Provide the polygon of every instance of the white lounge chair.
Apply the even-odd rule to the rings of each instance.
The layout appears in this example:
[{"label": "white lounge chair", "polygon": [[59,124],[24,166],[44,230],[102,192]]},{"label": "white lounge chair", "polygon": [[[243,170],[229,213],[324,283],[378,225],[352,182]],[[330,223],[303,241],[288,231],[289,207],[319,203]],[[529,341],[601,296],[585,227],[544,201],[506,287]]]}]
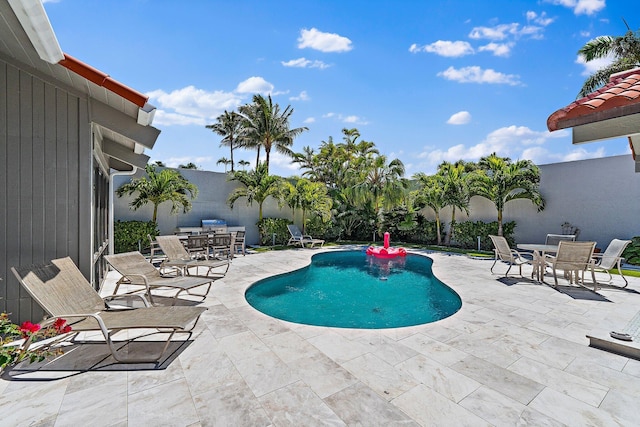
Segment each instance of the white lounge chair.
[{"label": "white lounge chair", "polygon": [[[613,239],[603,253],[594,253],[593,257],[595,261],[594,268],[595,272],[600,272],[608,274],[608,281],[611,282],[613,278],[610,272],[613,268],[617,268],[619,274],[625,283],[624,288],[628,285],[628,282],[622,273],[621,264],[623,260],[622,254],[626,248],[631,242],[631,240],[627,240]],[[594,281],[594,291],[597,290],[597,282]]]},{"label": "white lounge chair", "polygon": [[309,244],[312,249],[317,243],[322,247],[325,241],[321,239],[315,239],[308,235],[304,235],[300,230],[297,225],[293,224],[289,224],[287,227],[290,233],[291,237],[287,244],[290,245],[299,245],[304,248],[305,244]]},{"label": "white lounge chair", "polygon": [[495,260],[490,270],[493,274],[493,269],[498,261],[502,261],[510,265],[504,275],[506,278],[512,266],[518,266],[520,276],[522,276],[522,265],[527,264],[532,264],[532,260],[526,258],[519,252],[513,249],[511,249],[507,241],[503,236],[489,235],[494,245]]}]

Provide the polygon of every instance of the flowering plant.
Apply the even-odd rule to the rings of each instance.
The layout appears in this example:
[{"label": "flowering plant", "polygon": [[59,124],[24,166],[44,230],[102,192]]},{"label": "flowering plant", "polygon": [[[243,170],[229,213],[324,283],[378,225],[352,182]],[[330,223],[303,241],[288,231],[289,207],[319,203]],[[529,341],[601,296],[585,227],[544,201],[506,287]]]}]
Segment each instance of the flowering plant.
[{"label": "flowering plant", "polygon": [[54,321],[44,328],[39,324],[35,324],[27,320],[20,325],[12,323],[7,313],[0,313],[0,368],[28,359],[32,363],[36,361],[41,361],[50,356],[59,355],[62,351],[52,349],[51,345],[43,345],[32,348],[29,347],[33,342],[44,339],[71,332],[72,328],[66,324],[66,320],[59,318]]}]

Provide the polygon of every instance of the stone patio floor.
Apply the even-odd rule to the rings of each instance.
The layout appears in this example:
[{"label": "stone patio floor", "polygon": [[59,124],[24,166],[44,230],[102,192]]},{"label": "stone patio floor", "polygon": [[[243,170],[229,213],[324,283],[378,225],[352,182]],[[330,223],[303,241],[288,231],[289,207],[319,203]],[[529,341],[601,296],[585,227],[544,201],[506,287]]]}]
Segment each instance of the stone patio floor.
[{"label": "stone patio floor", "polygon": [[[435,275],[462,296],[462,310],[447,319],[420,326],[381,330],[359,330],[306,326],[273,319],[253,309],[244,301],[244,290],[258,279],[304,266],[322,249],[295,249],[236,257],[226,278],[215,282],[204,305],[208,307],[189,342],[182,344],[160,367],[111,364],[104,345],[82,344],[50,364],[7,372],[0,381],[1,426],[284,426],[347,425],[378,426],[412,425],[439,426],[593,426],[640,425],[640,362],[590,347],[585,335],[595,327],[620,331],[640,309],[640,279],[631,278],[628,290],[605,288],[596,293],[561,282],[560,290],[529,280],[530,267],[524,269],[525,278],[490,275],[491,262],[438,253],[430,254]],[[118,278],[111,272],[105,290]]]}]

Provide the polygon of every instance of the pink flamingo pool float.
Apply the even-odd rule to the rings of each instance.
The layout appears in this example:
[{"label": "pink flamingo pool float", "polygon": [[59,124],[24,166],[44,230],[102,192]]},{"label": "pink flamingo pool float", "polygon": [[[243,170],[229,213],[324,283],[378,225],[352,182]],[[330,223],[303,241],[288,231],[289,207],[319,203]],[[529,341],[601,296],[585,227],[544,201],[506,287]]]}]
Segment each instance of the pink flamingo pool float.
[{"label": "pink flamingo pool float", "polygon": [[384,247],[379,247],[369,246],[366,251],[366,255],[371,255],[378,258],[393,258],[399,256],[406,256],[407,253],[405,249],[401,247],[399,248],[389,247],[390,239],[390,235],[387,231],[384,234]]}]

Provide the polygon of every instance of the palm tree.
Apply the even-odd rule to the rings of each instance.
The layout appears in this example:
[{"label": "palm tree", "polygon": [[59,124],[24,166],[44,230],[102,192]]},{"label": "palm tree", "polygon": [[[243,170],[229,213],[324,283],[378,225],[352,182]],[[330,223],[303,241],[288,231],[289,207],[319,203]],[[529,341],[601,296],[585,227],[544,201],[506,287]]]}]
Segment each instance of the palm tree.
[{"label": "palm tree", "polygon": [[234,167],[233,152],[236,145],[241,137],[243,128],[242,123],[243,117],[239,114],[235,112],[229,112],[225,110],[224,113],[216,118],[216,123],[206,126],[207,129],[210,129],[217,134],[224,137],[221,141],[220,146],[228,146],[230,149],[231,172],[234,172]]},{"label": "palm tree", "polygon": [[131,201],[130,205],[133,210],[136,210],[148,203],[153,203],[154,206],[152,220],[156,224],[158,207],[162,203],[168,201],[172,203],[171,213],[177,213],[180,206],[184,214],[191,209],[191,204],[190,199],[195,199],[198,193],[198,188],[183,177],[177,170],[171,169],[166,169],[159,172],[156,171],[156,165],[148,164],[145,168],[148,177],[134,178],[128,183],[124,184],[116,190],[116,194],[120,197],[124,195],[131,195],[134,193],[138,193],[136,197]]},{"label": "palm tree", "polygon": [[250,162],[245,160],[242,160],[238,161],[238,163],[243,169],[244,171],[246,168],[246,166],[250,165]]},{"label": "palm tree", "polygon": [[[216,162],[216,166],[217,165],[223,164],[225,168],[225,174],[227,171],[227,167],[230,163],[232,165],[232,169],[233,169],[233,165],[232,161],[226,158],[226,157],[222,157]],[[232,171],[233,173],[233,170]]]},{"label": "palm tree", "polygon": [[545,202],[539,191],[540,173],[538,167],[529,160],[520,160],[513,162],[508,158],[498,157],[495,152],[488,156],[480,159],[478,164],[479,168],[470,179],[471,193],[486,198],[494,203],[498,216],[498,235],[503,236],[503,213],[505,205],[509,202],[520,199],[530,200],[541,212],[544,208]]},{"label": "palm tree", "polygon": [[351,171],[353,175],[358,177],[357,182],[352,188],[356,201],[371,203],[377,218],[376,227],[380,224],[379,218],[384,208],[388,209],[392,208],[395,204],[403,200],[404,195],[404,191],[407,187],[407,182],[402,178],[405,172],[404,164],[397,158],[387,163],[387,158],[383,155],[370,158],[356,169]]},{"label": "palm tree", "polygon": [[468,215],[469,211],[470,198],[469,183],[469,174],[466,169],[466,165],[462,160],[452,164],[446,161],[439,165],[437,174],[442,177],[444,188],[445,206],[451,206],[452,210],[449,232],[445,238],[445,245],[450,245],[453,235],[456,216],[456,209],[463,211]]},{"label": "palm tree", "polygon": [[286,188],[286,193],[285,198],[289,206],[293,209],[300,208],[302,211],[303,234],[305,232],[306,220],[306,214],[309,213],[323,217],[323,221],[328,221],[331,216],[331,208],[333,203],[325,185],[319,182],[314,182],[305,178],[297,179],[295,187],[288,182]]},{"label": "palm tree", "polygon": [[413,178],[417,180],[420,187],[415,193],[415,204],[419,206],[426,206],[432,209],[434,212],[436,224],[437,245],[442,245],[440,212],[447,204],[447,200],[445,186],[445,180],[442,175],[427,175],[423,173],[416,173]]},{"label": "palm tree", "polygon": [[279,105],[273,103],[270,94],[266,99],[262,95],[256,94],[253,98],[253,103],[245,106],[241,106],[239,110],[243,117],[243,126],[246,132],[244,136],[244,146],[257,149],[257,155],[256,166],[259,162],[260,149],[264,148],[266,156],[265,162],[267,173],[269,169],[269,163],[271,150],[273,149],[282,154],[289,156],[293,156],[293,152],[290,148],[293,144],[294,138],[309,128],[304,127],[289,129],[289,120],[294,111],[289,104],[282,112]]},{"label": "palm tree", "polygon": [[587,62],[609,56],[613,57],[612,63],[598,70],[593,74],[587,78],[583,85],[578,96],[583,97],[599,88],[608,82],[612,74],[636,68],[640,65],[640,32],[632,32],[627,25],[628,30],[624,36],[600,36],[587,42],[577,53]]},{"label": "palm tree", "polygon": [[244,186],[236,188],[229,196],[228,201],[229,206],[233,208],[234,204],[238,199],[243,197],[247,199],[247,206],[252,205],[255,200],[259,206],[259,222],[263,217],[263,203],[270,196],[278,200],[281,198],[281,178],[277,176],[268,174],[265,164],[260,164],[257,168],[249,172],[243,171],[236,171],[232,176],[231,180],[240,182]]},{"label": "palm tree", "polygon": [[198,166],[192,162],[190,162],[186,164],[181,164],[177,167],[180,169],[186,169],[197,170],[198,168]]}]

